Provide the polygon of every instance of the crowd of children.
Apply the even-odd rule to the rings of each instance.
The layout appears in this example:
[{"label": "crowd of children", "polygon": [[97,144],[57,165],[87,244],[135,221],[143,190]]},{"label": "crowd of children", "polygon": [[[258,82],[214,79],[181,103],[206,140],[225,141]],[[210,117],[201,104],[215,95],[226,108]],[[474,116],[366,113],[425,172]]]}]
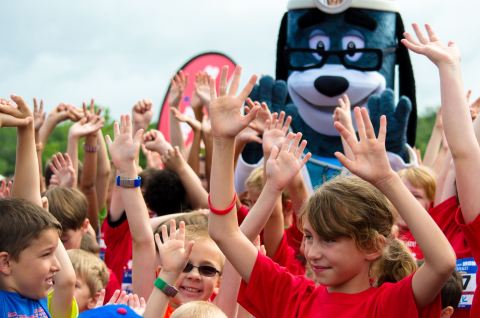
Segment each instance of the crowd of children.
[{"label": "crowd of children", "polygon": [[[347,95],[340,98],[332,120],[343,141],[344,153],[335,153],[345,172],[309,193],[301,171],[310,157],[301,133],[290,133],[291,118],[283,112],[271,114],[266,104],[248,98],[258,79],[253,75],[241,89],[241,67],[237,66],[228,84],[228,67],[221,68],[218,90],[213,79],[203,72],[195,75],[191,106],[194,118],[178,111],[189,76],[181,72],[172,79],[168,101],[170,109],[170,142],[157,130],[147,131],[152,115],[152,101],[143,98],[133,106],[131,115],[122,115],[113,128],[113,136],[103,136],[102,129],[105,121],[93,100],[81,108],[61,103],[46,116],[41,102],[34,101],[33,111],[20,95],[0,100],[0,127],[17,127],[17,149],[15,175],[0,183],[0,317],[228,317],[480,317],[480,299],[476,265],[480,260],[480,201],[475,189],[480,173],[475,164],[480,161],[480,120],[476,116],[477,103],[468,104],[461,78],[459,52],[453,42],[442,43],[428,24],[425,33],[414,23],[415,36],[405,32],[401,45],[430,59],[438,68],[441,87],[441,106],[423,161],[404,170],[393,171],[385,147],[387,117],[381,116],[379,132],[374,131],[367,108],[351,107]],[[236,193],[234,172],[238,157],[247,143],[259,143],[263,149],[263,166],[255,169],[247,179],[244,193]],[[66,152],[56,154],[43,166],[43,149],[56,125],[71,119]],[[185,147],[180,123],[187,123],[193,131],[192,145]],[[139,166],[140,149],[146,157],[147,167]],[[79,162],[79,142],[83,139],[83,162]]]}]

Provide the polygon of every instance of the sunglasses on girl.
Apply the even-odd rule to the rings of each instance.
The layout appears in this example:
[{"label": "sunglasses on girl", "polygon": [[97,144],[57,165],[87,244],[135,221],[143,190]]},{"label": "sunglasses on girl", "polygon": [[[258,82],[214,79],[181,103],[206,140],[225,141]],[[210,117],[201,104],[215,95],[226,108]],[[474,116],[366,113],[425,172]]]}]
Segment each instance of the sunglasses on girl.
[{"label": "sunglasses on girl", "polygon": [[207,265],[203,265],[197,266],[194,265],[189,262],[190,263],[187,263],[183,271],[184,273],[188,273],[192,271],[194,269],[192,268],[197,268],[200,275],[207,277],[212,277],[216,275],[217,273],[220,274],[220,271],[215,268],[215,267]]}]

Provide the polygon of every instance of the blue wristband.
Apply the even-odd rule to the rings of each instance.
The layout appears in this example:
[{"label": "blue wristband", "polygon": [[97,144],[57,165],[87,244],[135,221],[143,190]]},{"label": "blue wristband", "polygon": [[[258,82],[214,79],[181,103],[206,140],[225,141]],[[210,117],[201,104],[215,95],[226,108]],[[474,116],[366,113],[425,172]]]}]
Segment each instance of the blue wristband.
[{"label": "blue wristband", "polygon": [[129,188],[133,188],[140,187],[141,185],[141,177],[139,176],[136,178],[132,179],[126,178],[122,178],[119,176],[117,176],[116,181],[116,185],[120,187]]}]

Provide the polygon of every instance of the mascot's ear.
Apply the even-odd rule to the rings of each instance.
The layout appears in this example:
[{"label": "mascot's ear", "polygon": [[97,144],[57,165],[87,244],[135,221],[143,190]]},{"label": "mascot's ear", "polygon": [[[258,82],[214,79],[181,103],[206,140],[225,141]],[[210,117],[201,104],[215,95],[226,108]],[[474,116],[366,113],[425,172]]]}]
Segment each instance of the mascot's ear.
[{"label": "mascot's ear", "polygon": [[407,143],[414,148],[416,137],[417,115],[417,109],[415,85],[413,70],[408,50],[400,41],[403,37],[405,30],[402,18],[398,12],[396,15],[396,35],[399,45],[397,53],[397,63],[399,66],[399,95],[408,97],[410,100],[412,105],[412,109],[410,114],[407,131]]},{"label": "mascot's ear", "polygon": [[285,52],[285,48],[287,43],[287,32],[288,12],[286,12],[283,17],[281,21],[281,25],[280,25],[278,38],[277,45],[276,68],[276,80],[282,80],[287,81],[288,73],[287,65],[288,65],[286,58]]}]

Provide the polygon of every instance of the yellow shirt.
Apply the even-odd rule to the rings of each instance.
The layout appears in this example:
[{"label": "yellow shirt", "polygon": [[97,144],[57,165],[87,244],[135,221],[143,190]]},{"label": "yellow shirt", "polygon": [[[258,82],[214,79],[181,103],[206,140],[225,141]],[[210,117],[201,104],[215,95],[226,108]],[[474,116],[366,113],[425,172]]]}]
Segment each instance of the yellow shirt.
[{"label": "yellow shirt", "polygon": [[[79,311],[77,303],[74,297],[72,301],[71,311],[69,315],[67,316],[70,318],[74,318],[78,317],[79,313]],[[47,304],[49,312],[51,313],[51,307],[50,309],[51,303],[51,301],[53,296],[54,290],[50,290],[47,297]],[[52,318],[58,318],[56,317],[52,315]]]}]

